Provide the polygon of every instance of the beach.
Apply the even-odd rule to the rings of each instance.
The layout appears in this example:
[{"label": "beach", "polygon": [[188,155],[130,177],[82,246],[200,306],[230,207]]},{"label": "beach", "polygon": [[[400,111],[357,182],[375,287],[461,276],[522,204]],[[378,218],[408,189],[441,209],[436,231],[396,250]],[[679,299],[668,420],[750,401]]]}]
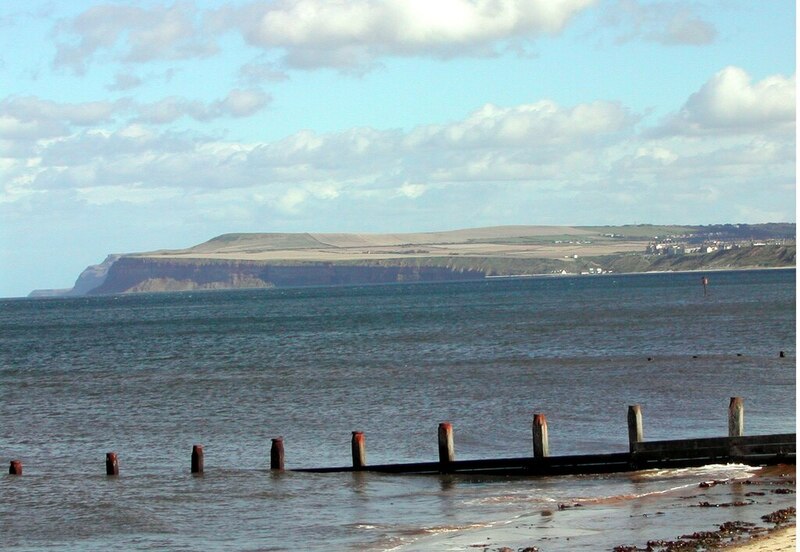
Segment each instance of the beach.
[{"label": "beach", "polygon": [[[401,550],[438,550],[457,551],[482,550],[488,552],[515,550],[612,550],[616,552],[682,552],[699,550],[731,550],[751,552],[795,549],[795,465],[780,465],[749,469],[730,466],[732,478],[702,480],[704,475],[723,468],[701,468],[680,479],[673,474],[646,472],[631,475],[631,480],[658,481],[659,485],[640,494],[598,498],[538,508],[511,520],[482,527],[469,527],[424,538]],[[661,490],[670,481],[671,489]]]},{"label": "beach", "polygon": [[755,537],[748,541],[734,544],[725,548],[725,550],[740,552],[787,552],[796,550],[796,525],[793,525],[774,530],[763,536]]}]

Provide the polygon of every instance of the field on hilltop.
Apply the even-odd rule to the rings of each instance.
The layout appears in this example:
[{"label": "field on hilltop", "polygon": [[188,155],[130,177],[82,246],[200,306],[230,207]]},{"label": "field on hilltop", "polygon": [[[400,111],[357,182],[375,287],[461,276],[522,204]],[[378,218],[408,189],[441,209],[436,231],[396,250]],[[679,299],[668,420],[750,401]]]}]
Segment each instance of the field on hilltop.
[{"label": "field on hilltop", "polygon": [[629,240],[604,236],[609,231],[602,229],[554,226],[504,226],[439,232],[378,234],[368,233],[300,233],[296,234],[276,233],[225,234],[191,248],[138,254],[143,257],[213,259],[267,261],[300,261],[319,262],[454,256],[481,257],[546,258],[593,254],[603,255],[641,250],[643,245],[638,235]]},{"label": "field on hilltop", "polygon": [[71,290],[41,291],[42,295],[70,295],[214,289],[227,289],[445,281],[510,276],[603,274],[633,272],[781,267],[795,266],[795,224],[664,226],[643,225],[582,227],[564,226],[506,226],[435,232],[397,233],[226,233],[189,248],[109,256],[103,263],[86,268]]}]

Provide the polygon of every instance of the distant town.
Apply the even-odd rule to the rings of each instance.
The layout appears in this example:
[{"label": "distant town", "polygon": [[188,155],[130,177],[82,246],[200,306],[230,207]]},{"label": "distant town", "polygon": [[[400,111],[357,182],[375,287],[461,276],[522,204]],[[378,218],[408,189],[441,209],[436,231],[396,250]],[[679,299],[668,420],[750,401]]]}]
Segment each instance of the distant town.
[{"label": "distant town", "polygon": [[670,237],[649,243],[646,249],[646,254],[657,255],[680,255],[702,253],[700,254],[711,253],[716,251],[773,245],[781,245],[794,244],[796,240],[790,240],[783,238],[760,240],[731,241],[723,240],[705,240],[699,244],[695,244],[684,237]]},{"label": "distant town", "polygon": [[[647,242],[640,257],[654,261],[659,258],[676,260],[685,256],[697,256],[736,250],[751,250],[755,248],[774,246],[781,247],[790,246],[794,248],[796,244],[795,225],[778,223],[761,225],[731,224],[693,227],[690,232],[673,232],[679,227],[673,227],[662,235],[645,238],[624,233],[602,233],[601,238],[624,241],[639,240]],[[585,263],[585,267],[577,273],[585,275],[614,273],[613,269],[600,266],[587,266],[593,263]],[[578,246],[592,244],[593,240],[582,240],[554,240],[553,244]],[[564,260],[575,261],[581,258],[578,254],[564,255]],[[551,270],[552,274],[570,274],[568,269]]]}]

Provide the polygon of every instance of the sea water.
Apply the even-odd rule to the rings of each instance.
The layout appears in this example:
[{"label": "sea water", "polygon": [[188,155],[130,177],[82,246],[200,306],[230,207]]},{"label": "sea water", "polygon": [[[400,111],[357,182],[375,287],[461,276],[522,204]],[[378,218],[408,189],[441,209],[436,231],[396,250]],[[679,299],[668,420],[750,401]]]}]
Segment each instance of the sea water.
[{"label": "sea water", "polygon": [[[529,528],[532,543],[547,542],[547,550],[574,550],[582,543],[602,549],[631,540],[642,530],[631,514],[579,521],[587,513],[548,515],[557,505],[657,495],[713,477],[746,477],[751,471],[742,466],[595,477],[513,478],[297,473],[290,469],[349,465],[351,431],[365,431],[368,464],[436,460],[438,422],[453,423],[457,459],[530,456],[532,413],[546,413],[552,455],[627,451],[627,405],[641,404],[646,440],[727,435],[727,406],[731,396],[745,397],[745,434],[795,432],[795,270],[710,272],[707,294],[697,273],[485,280],[478,282],[311,288],[0,301],[0,460],[21,459],[25,475],[0,477],[0,540],[5,548],[24,550],[82,550],[114,548],[144,550],[362,550],[459,548],[429,534],[463,533],[513,524]],[[270,438],[284,437],[287,471],[269,472]],[[200,478],[189,473],[192,445],[205,445],[205,472]],[[105,477],[105,452],[118,453],[120,477]],[[714,522],[714,514],[697,510],[687,520]]]}]

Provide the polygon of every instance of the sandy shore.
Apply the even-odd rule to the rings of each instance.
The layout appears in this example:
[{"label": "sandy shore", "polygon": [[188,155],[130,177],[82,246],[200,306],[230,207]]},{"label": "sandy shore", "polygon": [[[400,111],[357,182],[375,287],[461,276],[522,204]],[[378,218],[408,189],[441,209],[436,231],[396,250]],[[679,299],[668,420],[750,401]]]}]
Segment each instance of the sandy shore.
[{"label": "sandy shore", "polygon": [[396,550],[424,550],[502,552],[531,549],[547,552],[567,552],[604,550],[622,552],[663,552],[690,550],[763,552],[796,550],[795,499],[795,465],[779,465],[757,469],[732,465],[707,467],[694,470],[651,470],[616,477],[630,477],[632,493],[591,499],[581,499],[579,504],[557,504],[558,508],[538,505],[512,519],[480,525],[448,529]]},{"label": "sandy shore", "polygon": [[726,551],[747,552],[793,552],[797,549],[796,544],[796,526],[792,525],[774,530],[765,535],[754,537],[745,542],[732,544],[722,549]]}]

